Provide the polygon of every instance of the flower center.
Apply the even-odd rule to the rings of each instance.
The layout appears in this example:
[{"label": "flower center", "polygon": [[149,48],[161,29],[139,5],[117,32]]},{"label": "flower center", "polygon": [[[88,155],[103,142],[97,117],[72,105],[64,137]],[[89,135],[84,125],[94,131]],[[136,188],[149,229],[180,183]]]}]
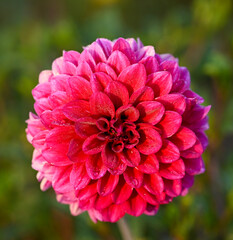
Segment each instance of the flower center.
[{"label": "flower center", "polygon": [[128,121],[125,122],[120,119],[114,119],[109,121],[105,118],[101,118],[97,120],[97,126],[101,132],[98,134],[98,138],[102,140],[106,140],[107,142],[111,143],[111,147],[114,152],[120,152],[125,148],[131,149],[132,148],[136,145],[138,144],[140,135],[139,134],[136,128],[136,127],[135,123]]}]

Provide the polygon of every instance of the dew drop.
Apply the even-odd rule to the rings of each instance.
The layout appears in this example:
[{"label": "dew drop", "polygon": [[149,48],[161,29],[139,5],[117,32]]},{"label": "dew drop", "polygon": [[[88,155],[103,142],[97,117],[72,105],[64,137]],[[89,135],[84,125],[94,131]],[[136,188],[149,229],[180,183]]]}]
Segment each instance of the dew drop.
[{"label": "dew drop", "polygon": [[136,187],[138,184],[138,180],[136,179],[132,179],[132,184]]}]

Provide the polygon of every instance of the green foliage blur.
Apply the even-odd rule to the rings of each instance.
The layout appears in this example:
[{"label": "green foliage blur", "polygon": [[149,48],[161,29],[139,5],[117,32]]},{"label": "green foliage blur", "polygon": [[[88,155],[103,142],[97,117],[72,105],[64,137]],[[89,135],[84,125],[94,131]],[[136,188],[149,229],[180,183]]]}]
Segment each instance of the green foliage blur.
[{"label": "green foliage blur", "polygon": [[37,84],[39,72],[45,69],[50,69],[52,61],[61,55],[63,50],[73,50],[82,51],[82,47],[89,44],[99,37],[114,39],[120,37],[140,37],[145,45],[153,45],[158,53],[170,53],[179,58],[180,64],[189,68],[192,78],[192,89],[205,98],[205,105],[213,105],[210,114],[209,146],[204,156],[207,172],[196,177],[195,184],[187,196],[175,198],[171,204],[162,206],[156,216],[126,217],[136,240],[151,240],[220,239],[233,240],[233,76],[233,0],[154,0],[38,0],[0,0],[0,239],[5,240],[101,240],[116,240],[121,238],[117,225],[108,223],[93,224],[86,213],[76,217],[70,215],[68,206],[56,203],[54,191],[41,192],[36,177],[36,172],[31,167],[32,146],[28,143],[25,136],[26,121],[29,111],[33,111],[32,88]]}]

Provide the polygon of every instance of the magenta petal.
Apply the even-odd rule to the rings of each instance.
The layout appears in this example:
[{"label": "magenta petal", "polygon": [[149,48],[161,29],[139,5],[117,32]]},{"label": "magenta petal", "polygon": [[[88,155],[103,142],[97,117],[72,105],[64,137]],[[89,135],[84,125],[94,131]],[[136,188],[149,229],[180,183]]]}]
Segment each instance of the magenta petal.
[{"label": "magenta petal", "polygon": [[46,82],[44,83],[39,84],[32,90],[32,94],[35,100],[42,98],[44,98],[48,97],[51,93],[51,86],[49,85],[52,85],[48,82]]},{"label": "magenta petal", "polygon": [[49,163],[55,166],[66,166],[72,164],[72,163],[68,157],[64,154],[60,154],[62,153],[56,151],[52,149],[47,149],[42,152],[42,154],[43,158]]},{"label": "magenta petal", "polygon": [[57,146],[55,145],[60,145],[64,143],[69,143],[71,139],[75,137],[74,127],[72,126],[64,126],[62,127],[57,127],[53,129],[47,134],[46,141],[46,145],[51,148],[52,147]]},{"label": "magenta petal", "polygon": [[156,97],[168,94],[170,91],[172,87],[172,77],[170,73],[166,71],[160,71],[162,72],[157,72],[149,75],[147,81],[146,85],[152,88]]},{"label": "magenta petal", "polygon": [[137,168],[132,168],[128,167],[124,173],[123,173],[125,181],[132,187],[134,188],[138,188],[142,186],[143,182],[143,173],[136,169]]},{"label": "magenta petal", "polygon": [[189,113],[184,116],[185,117],[185,121],[187,121],[189,123],[194,123],[200,121],[205,118],[209,111],[210,111],[211,107],[211,106],[204,107],[202,106],[197,105],[191,110],[193,111],[187,112]]},{"label": "magenta petal", "polygon": [[89,155],[86,155],[82,150],[82,146],[83,140],[77,139],[73,139],[70,141],[69,148],[67,154],[68,158],[73,162],[85,162],[89,157]]},{"label": "magenta petal", "polygon": [[144,188],[149,192],[154,195],[158,195],[162,193],[164,189],[164,186],[163,181],[160,175],[155,173],[153,174],[147,175],[147,173],[144,177]]},{"label": "magenta petal", "polygon": [[116,153],[112,150],[111,143],[107,143],[109,144],[106,144],[101,154],[104,165],[108,168],[114,169],[115,168],[120,165],[120,160],[117,154],[118,153]]},{"label": "magenta petal", "polygon": [[152,205],[150,204],[148,202],[144,213],[147,215],[151,216],[155,215],[158,211],[159,207],[159,204],[155,205]]},{"label": "magenta petal", "polygon": [[74,163],[70,176],[70,181],[73,186],[74,186],[75,190],[79,190],[82,189],[87,186],[90,181],[90,177],[88,175],[86,171],[85,164],[76,163],[75,165]]},{"label": "magenta petal", "polygon": [[171,197],[176,197],[180,195],[181,194],[182,186],[182,181],[181,179],[177,179],[173,180],[164,179],[163,182],[164,180],[164,186],[166,194],[170,196]]},{"label": "magenta petal", "polygon": [[188,128],[184,127],[180,127],[180,128],[176,134],[172,136],[170,140],[178,147],[180,151],[182,151],[186,150],[194,145],[196,141],[196,136],[194,132]]},{"label": "magenta petal", "polygon": [[83,52],[80,55],[79,60],[79,64],[83,62],[83,63],[87,63],[93,71],[95,68],[96,63],[94,58],[90,52],[89,52],[87,48],[85,48]]},{"label": "magenta petal", "polygon": [[92,93],[92,91],[91,87],[90,82],[83,78],[79,76],[74,76],[76,77],[70,77],[68,81],[70,89],[70,91],[72,95],[73,99],[77,99],[88,100]]},{"label": "magenta petal", "polygon": [[172,88],[172,92],[179,92],[183,93],[186,90],[190,88],[190,76],[189,72],[186,67],[179,67],[179,77],[174,83]]},{"label": "magenta petal", "polygon": [[156,155],[158,159],[158,160],[163,163],[170,163],[179,159],[180,157],[180,153],[178,148],[171,142],[165,139],[163,141],[163,145],[159,152],[158,151]]},{"label": "magenta petal", "polygon": [[54,93],[49,96],[48,99],[50,105],[52,109],[62,106],[62,105],[67,103],[68,101],[69,103],[69,98],[67,94],[68,93],[66,93],[62,91],[58,91]]},{"label": "magenta petal", "polygon": [[120,51],[126,55],[127,57],[131,62],[132,64],[135,60],[135,56],[134,53],[131,49],[130,45],[126,40],[122,38],[118,38],[114,44],[113,47],[113,51],[119,50]]},{"label": "magenta petal", "polygon": [[158,172],[159,168],[159,163],[157,158],[155,154],[145,155],[141,154],[141,161],[139,166],[137,167],[139,171],[144,172],[142,173],[152,174]]},{"label": "magenta petal", "polygon": [[165,111],[164,107],[161,103],[154,101],[146,101],[142,102],[137,105],[137,109],[138,109],[140,113],[140,118],[138,119],[144,122],[150,123],[153,125],[157,124],[161,119]]},{"label": "magenta petal", "polygon": [[95,63],[101,62],[105,62],[107,59],[105,54],[102,48],[97,42],[94,42],[86,48],[88,52],[92,55],[95,61]]},{"label": "magenta petal", "polygon": [[109,173],[113,175],[119,175],[123,174],[127,167],[127,165],[123,162],[121,161],[119,165],[116,167],[111,169],[111,168],[108,169]]},{"label": "magenta petal", "polygon": [[108,59],[107,63],[116,71],[117,75],[120,73],[129,66],[130,66],[130,62],[126,55],[120,51],[117,50],[113,52]]},{"label": "magenta petal", "polygon": [[169,60],[167,60],[163,61],[160,65],[160,69],[161,68],[165,71],[167,71],[171,73],[173,82],[175,83],[178,80],[179,76],[179,67],[177,61],[171,60],[173,61]]},{"label": "magenta petal", "polygon": [[109,40],[104,38],[100,38],[95,41],[100,45],[104,52],[107,59],[109,57],[112,51],[112,41]]},{"label": "magenta petal", "polygon": [[77,71],[77,75],[81,76],[89,80],[90,79],[93,72],[91,68],[87,62],[81,62],[78,64]]},{"label": "magenta petal", "polygon": [[63,57],[60,57],[53,61],[52,66],[52,71],[54,75],[63,74],[71,75],[75,75],[76,73],[76,67],[73,63],[69,62],[65,62]]},{"label": "magenta petal", "polygon": [[51,79],[50,84],[51,88],[51,92],[54,93],[58,91],[61,91],[66,92],[68,89],[68,80],[70,77],[69,75],[61,74],[59,75],[53,76]]},{"label": "magenta petal", "polygon": [[145,86],[146,78],[146,71],[144,65],[142,64],[136,63],[138,64],[134,64],[126,68],[122,71],[118,77],[118,81],[124,83],[129,91],[130,95],[131,94],[135,91]]},{"label": "magenta petal", "polygon": [[92,197],[97,193],[97,183],[98,182],[94,181],[92,182],[91,182],[84,188],[80,190],[77,190],[76,193],[76,197],[78,197],[80,201],[84,201],[88,200]]},{"label": "magenta petal", "polygon": [[185,167],[184,163],[182,159],[180,159],[178,160],[173,162],[169,164],[160,164],[160,175],[165,178],[168,179],[174,180],[175,179],[180,179],[184,177],[185,173]]},{"label": "magenta petal", "polygon": [[84,142],[82,146],[82,151],[83,149],[84,153],[89,154],[96,154],[102,151],[105,145],[105,141],[99,140],[98,136],[97,135],[96,133],[95,135],[93,135],[87,138]]},{"label": "magenta petal", "polygon": [[56,168],[55,172],[53,176],[52,183],[52,185],[55,191],[59,193],[59,192],[63,193],[72,191],[73,190],[73,186],[70,183],[70,181],[71,167],[69,166],[70,167]]},{"label": "magenta petal", "polygon": [[116,118],[121,119],[124,121],[128,121],[133,122],[137,121],[139,117],[139,111],[137,109],[130,105],[124,105],[117,109],[116,114]]},{"label": "magenta petal", "polygon": [[194,176],[190,175],[186,173],[184,177],[182,179],[182,184],[184,188],[189,188],[193,186],[194,182]]},{"label": "magenta petal", "polygon": [[112,193],[112,198],[114,202],[114,203],[119,204],[120,204],[128,200],[132,193],[133,189],[130,185],[129,186],[121,176],[118,183],[118,184],[115,189]]},{"label": "magenta petal", "polygon": [[90,110],[90,106],[89,102],[88,102],[84,100],[77,100],[70,102],[66,104],[63,108],[63,112],[65,116],[69,119],[73,121],[77,121],[79,118],[84,117],[89,117],[91,115]]},{"label": "magenta petal", "polygon": [[40,132],[39,132],[34,136],[32,140],[32,144],[34,148],[40,149],[44,147],[46,137],[49,132],[49,130],[45,130]]},{"label": "magenta petal", "polygon": [[96,125],[96,120],[90,117],[85,117],[83,118],[79,118],[75,123],[75,130],[78,135],[83,138],[89,137],[90,136],[94,134],[97,134],[99,131]]},{"label": "magenta petal", "polygon": [[147,87],[143,87],[134,92],[131,96],[129,102],[134,105],[136,105],[141,102],[146,101],[150,101],[154,100],[154,93],[152,89],[152,88],[145,86]]},{"label": "magenta petal", "polygon": [[109,83],[105,89],[105,92],[109,97],[112,101],[116,108],[116,109],[121,106],[123,105],[127,105],[129,101],[129,94],[127,89],[122,83],[115,81],[114,81],[109,82]]},{"label": "magenta petal", "polygon": [[53,75],[51,70],[46,70],[42,71],[39,75],[39,83],[41,84],[47,82],[49,82],[51,78]]},{"label": "magenta petal", "polygon": [[140,126],[139,132],[140,136],[140,141],[138,145],[136,146],[140,153],[147,155],[149,155],[158,152],[162,145],[162,142],[160,134],[152,127],[150,126]]},{"label": "magenta petal", "polygon": [[199,158],[203,152],[203,148],[201,142],[197,139],[196,143],[190,148],[186,150],[181,152],[181,156],[185,158]]},{"label": "magenta petal", "polygon": [[151,56],[149,56],[147,57],[142,59],[140,62],[141,63],[145,66],[147,74],[148,75],[152,73],[155,73],[157,70],[158,72],[159,64],[156,58]]},{"label": "magenta petal", "polygon": [[101,63],[101,62],[97,64],[96,69],[96,73],[98,72],[102,72],[106,74],[112,78],[114,80],[118,79],[117,78],[117,76],[115,72],[112,67],[111,68],[108,64],[104,63]]},{"label": "magenta petal", "polygon": [[46,128],[53,128],[55,126],[66,126],[70,125],[70,120],[66,118],[66,117],[63,113],[62,107],[58,107],[60,108],[56,108],[51,111],[52,110],[47,110],[43,112],[40,116],[41,121]]},{"label": "magenta petal", "polygon": [[107,170],[107,169],[102,160],[102,158],[100,154],[96,155],[93,155],[88,158],[85,164],[86,164],[86,169],[87,173],[91,179],[98,179],[104,176]]},{"label": "magenta petal", "polygon": [[78,61],[80,57],[80,53],[76,51],[72,51],[72,50],[70,51],[63,51],[63,55],[64,61],[67,61],[72,63],[76,66],[78,65]]},{"label": "magenta petal", "polygon": [[166,138],[170,137],[176,133],[179,129],[181,125],[182,121],[182,117],[176,112],[172,111],[166,111],[162,119],[157,126],[161,129],[162,129],[163,133],[163,137]]},{"label": "magenta petal", "polygon": [[110,82],[112,81],[111,77],[105,73],[103,72],[97,72],[93,74],[92,75],[90,81],[91,86],[92,90],[94,93],[98,91],[104,91],[104,90],[109,83]]},{"label": "magenta petal", "polygon": [[34,108],[38,116],[40,116],[43,112],[47,110],[51,110],[51,105],[50,107],[49,99],[47,98],[41,98],[37,100],[34,105]]},{"label": "magenta petal", "polygon": [[135,148],[131,148],[133,149],[125,149],[121,154],[120,152],[121,159],[124,163],[130,167],[135,167],[139,165],[141,159],[139,151]]},{"label": "magenta petal", "polygon": [[141,188],[137,188],[136,190],[141,197],[147,202],[153,205],[155,205],[159,204],[159,200],[156,195],[150,193],[143,187],[139,187]]},{"label": "magenta petal", "polygon": [[125,209],[127,213],[133,216],[139,216],[144,213],[145,209],[146,209],[146,205],[147,205],[145,200],[139,195],[135,192],[133,192],[133,193],[127,202],[125,202]]},{"label": "magenta petal", "polygon": [[112,204],[111,206],[102,210],[101,213],[103,217],[103,221],[114,222],[118,221],[121,218],[125,215],[125,212],[123,206],[120,205],[122,204],[116,205],[118,204]]},{"label": "magenta petal", "polygon": [[185,162],[185,171],[190,175],[195,175],[203,173],[205,170],[204,162],[203,161],[202,157],[198,157],[200,158],[190,159],[186,159]]},{"label": "magenta petal", "polygon": [[161,96],[157,98],[156,97],[156,101],[161,102],[164,106],[166,110],[169,110],[177,112],[181,115],[184,113],[186,106],[186,101],[184,96],[180,94],[169,94]]},{"label": "magenta petal", "polygon": [[96,92],[95,94],[94,92],[90,99],[90,106],[92,114],[99,116],[108,116],[112,118],[115,116],[115,108],[112,102],[108,96],[104,93],[100,92]]},{"label": "magenta petal", "polygon": [[98,196],[96,197],[94,205],[95,209],[100,210],[106,208],[112,204],[113,202],[112,197],[109,193],[109,195],[105,196],[96,195]]},{"label": "magenta petal", "polygon": [[97,189],[98,193],[102,196],[105,196],[113,192],[113,191],[117,185],[119,180],[119,175],[112,175],[107,172],[102,178],[98,179],[97,185]]}]

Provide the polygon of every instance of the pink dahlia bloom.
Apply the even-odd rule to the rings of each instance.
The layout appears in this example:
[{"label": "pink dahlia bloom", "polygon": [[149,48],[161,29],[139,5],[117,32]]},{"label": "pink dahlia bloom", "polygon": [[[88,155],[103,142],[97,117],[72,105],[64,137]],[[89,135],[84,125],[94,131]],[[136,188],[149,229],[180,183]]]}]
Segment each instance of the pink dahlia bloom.
[{"label": "pink dahlia bloom", "polygon": [[63,56],[55,60],[52,65],[52,69],[41,72],[38,85],[32,91],[35,102],[36,115],[31,113],[26,131],[28,140],[35,148],[32,161],[32,167],[38,171],[37,177],[41,184],[41,189],[45,190],[52,186],[60,203],[69,204],[72,215],[78,215],[84,211],[88,212],[93,221],[104,221],[115,222],[121,218],[127,213],[134,216],[138,216],[142,214],[154,215],[161,204],[167,204],[175,197],[186,194],[188,190],[193,184],[194,176],[204,172],[204,164],[201,156],[208,143],[207,137],[204,132],[208,127],[207,114],[211,106],[205,107],[200,105],[205,100],[190,89],[190,78],[189,71],[184,67],[180,67],[177,59],[168,54],[157,55],[152,46],[143,46],[140,40],[118,38],[115,42],[100,38],[85,48],[81,54],[75,51],[63,52]]}]

